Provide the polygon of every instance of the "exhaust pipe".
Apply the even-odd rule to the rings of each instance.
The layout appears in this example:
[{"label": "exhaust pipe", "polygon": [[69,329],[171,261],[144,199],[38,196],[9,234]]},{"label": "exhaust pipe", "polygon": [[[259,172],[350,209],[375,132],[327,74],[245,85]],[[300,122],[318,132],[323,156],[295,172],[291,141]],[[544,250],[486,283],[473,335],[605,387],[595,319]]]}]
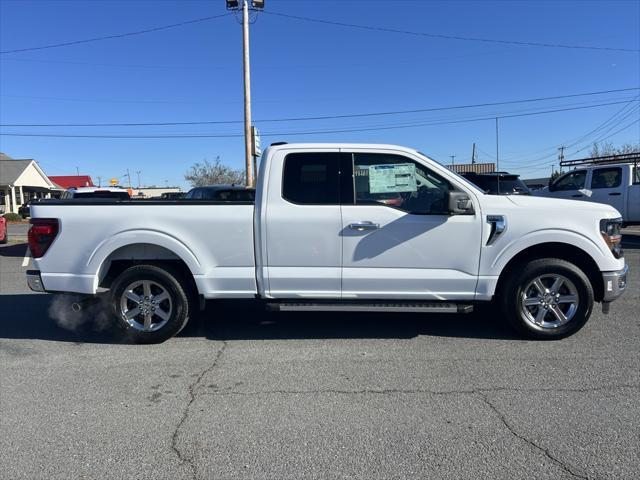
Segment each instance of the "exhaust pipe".
[{"label": "exhaust pipe", "polygon": [[79,313],[81,312],[91,305],[96,302],[96,297],[88,295],[82,298],[75,297],[77,298],[71,304],[71,310],[75,313]]}]

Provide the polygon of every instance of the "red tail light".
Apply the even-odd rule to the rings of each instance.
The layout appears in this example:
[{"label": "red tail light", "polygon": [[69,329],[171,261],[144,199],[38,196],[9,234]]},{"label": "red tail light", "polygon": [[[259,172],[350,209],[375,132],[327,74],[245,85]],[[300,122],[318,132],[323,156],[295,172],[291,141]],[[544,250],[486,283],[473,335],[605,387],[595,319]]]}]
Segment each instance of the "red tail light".
[{"label": "red tail light", "polygon": [[58,219],[35,218],[30,220],[31,226],[28,232],[28,243],[32,258],[39,258],[44,255],[55,239],[59,231],[59,223]]}]

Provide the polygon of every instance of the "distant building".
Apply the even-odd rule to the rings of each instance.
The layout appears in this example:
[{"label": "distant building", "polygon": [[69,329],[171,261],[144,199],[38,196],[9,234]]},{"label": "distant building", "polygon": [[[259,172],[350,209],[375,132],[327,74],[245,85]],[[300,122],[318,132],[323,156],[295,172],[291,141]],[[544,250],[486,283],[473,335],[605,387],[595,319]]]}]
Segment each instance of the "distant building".
[{"label": "distant building", "polygon": [[451,170],[457,173],[473,172],[478,174],[496,172],[496,167],[495,163],[471,163],[469,164],[461,164],[443,165]]},{"label": "distant building", "polygon": [[3,153],[0,153],[0,207],[4,207],[5,213],[18,213],[19,206],[34,198],[49,198],[51,194],[59,189],[47,176],[38,164],[34,159],[14,159]]},{"label": "distant building", "polygon": [[95,186],[90,176],[86,175],[73,175],[69,176],[49,176],[49,179],[54,183],[64,189],[84,187],[91,187]]},{"label": "distant building", "polygon": [[181,187],[160,187],[152,186],[150,187],[132,188],[132,197],[137,198],[149,198],[160,197],[164,193],[177,193],[181,192]]}]

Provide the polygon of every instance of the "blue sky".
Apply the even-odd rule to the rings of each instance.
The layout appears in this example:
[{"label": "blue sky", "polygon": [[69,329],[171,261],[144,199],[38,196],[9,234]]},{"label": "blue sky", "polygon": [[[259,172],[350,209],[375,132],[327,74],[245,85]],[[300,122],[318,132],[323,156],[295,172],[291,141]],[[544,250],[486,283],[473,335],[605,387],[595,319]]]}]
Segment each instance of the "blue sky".
[{"label": "blue sky", "polygon": [[[281,140],[396,143],[418,148],[444,163],[469,161],[473,141],[479,146],[479,162],[495,159],[495,121],[391,128],[406,124],[420,124],[618,102],[614,105],[500,120],[500,169],[522,173],[525,178],[548,174],[558,146],[575,144],[566,150],[568,159],[586,155],[589,143],[640,118],[635,99],[640,91],[460,110],[320,121],[269,123],[263,119],[333,115],[441,107],[546,97],[640,86],[640,52],[535,47],[433,38],[307,22],[262,13],[251,27],[253,115],[261,132],[279,134],[263,138],[263,144]],[[101,123],[242,120],[241,28],[233,16],[136,36],[63,47],[0,55],[0,123]],[[577,2],[483,2],[266,0],[267,11],[335,21],[419,32],[505,40],[640,50],[640,1]],[[241,169],[244,163],[242,138],[174,138],[120,139],[22,137],[1,136],[0,150],[16,158],[36,158],[50,175],[74,174],[77,166],[82,173],[109,178],[122,176],[126,169],[141,171],[142,184],[178,184],[187,187],[182,176],[191,164],[220,155],[224,162]],[[10,50],[128,32],[224,13],[224,1],[4,1],[0,1],[0,50]],[[214,134],[242,134],[242,124],[154,127],[2,127],[2,133],[111,134],[115,135]],[[639,122],[608,139],[617,144],[640,141]],[[383,130],[293,136],[280,133],[371,128]],[[619,112],[608,128],[586,135]]]}]

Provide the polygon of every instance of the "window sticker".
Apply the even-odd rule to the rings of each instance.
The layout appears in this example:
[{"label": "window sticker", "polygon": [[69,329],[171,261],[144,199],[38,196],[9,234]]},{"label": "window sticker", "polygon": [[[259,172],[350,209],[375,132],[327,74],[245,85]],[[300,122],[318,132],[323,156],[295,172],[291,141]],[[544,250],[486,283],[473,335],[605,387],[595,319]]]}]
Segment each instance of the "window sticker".
[{"label": "window sticker", "polygon": [[388,193],[417,192],[416,171],[414,163],[407,163],[405,164],[392,164],[370,165],[368,170],[369,176],[369,193]]}]

